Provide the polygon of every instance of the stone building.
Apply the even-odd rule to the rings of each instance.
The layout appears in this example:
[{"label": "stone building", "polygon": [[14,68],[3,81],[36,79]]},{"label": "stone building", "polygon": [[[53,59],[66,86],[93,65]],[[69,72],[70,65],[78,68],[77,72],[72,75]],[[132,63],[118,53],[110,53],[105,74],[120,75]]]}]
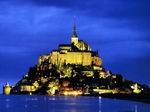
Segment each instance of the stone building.
[{"label": "stone building", "polygon": [[44,55],[40,56],[38,61],[38,65],[40,65],[44,62],[47,62],[55,65],[68,64],[78,65],[87,66],[96,66],[100,67],[102,63],[102,61],[100,57],[99,57],[97,52],[96,51],[92,51],[90,46],[85,42],[83,40],[79,40],[76,32],[76,26],[74,23],[73,34],[71,38],[71,43],[69,44],[60,44],[58,50],[54,50],[48,55]]}]

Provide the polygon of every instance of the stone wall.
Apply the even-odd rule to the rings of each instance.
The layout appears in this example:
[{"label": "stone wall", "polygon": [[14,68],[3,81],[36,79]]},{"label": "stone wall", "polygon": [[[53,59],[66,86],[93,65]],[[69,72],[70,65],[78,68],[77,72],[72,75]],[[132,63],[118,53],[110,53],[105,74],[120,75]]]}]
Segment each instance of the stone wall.
[{"label": "stone wall", "polygon": [[70,64],[85,65],[86,66],[87,65],[91,65],[92,63],[92,59],[91,52],[72,52],[62,53],[62,54],[58,52],[52,52],[51,57],[50,59],[51,63],[56,64],[62,64],[63,63]]}]

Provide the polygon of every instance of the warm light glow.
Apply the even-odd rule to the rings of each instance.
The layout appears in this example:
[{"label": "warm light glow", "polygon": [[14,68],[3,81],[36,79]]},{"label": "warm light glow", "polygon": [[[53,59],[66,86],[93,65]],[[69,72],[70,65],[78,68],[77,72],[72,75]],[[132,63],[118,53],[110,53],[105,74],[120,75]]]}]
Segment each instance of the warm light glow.
[{"label": "warm light glow", "polygon": [[84,94],[80,91],[64,91],[63,95],[64,94],[66,96],[76,96]]}]

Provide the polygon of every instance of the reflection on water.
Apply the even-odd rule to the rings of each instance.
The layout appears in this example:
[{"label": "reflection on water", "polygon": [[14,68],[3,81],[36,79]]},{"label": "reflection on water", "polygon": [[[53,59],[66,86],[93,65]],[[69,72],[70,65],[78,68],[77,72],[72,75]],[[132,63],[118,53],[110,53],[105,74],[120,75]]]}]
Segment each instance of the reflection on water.
[{"label": "reflection on water", "polygon": [[67,97],[59,96],[55,97],[45,96],[31,96],[19,95],[21,96],[13,95],[8,96],[2,95],[0,95],[0,112],[150,112],[150,104],[146,104],[142,103],[127,101],[111,99],[106,99],[99,97]]},{"label": "reflection on water", "polygon": [[134,112],[138,112],[137,109],[138,111],[137,106],[137,105],[135,105]]}]

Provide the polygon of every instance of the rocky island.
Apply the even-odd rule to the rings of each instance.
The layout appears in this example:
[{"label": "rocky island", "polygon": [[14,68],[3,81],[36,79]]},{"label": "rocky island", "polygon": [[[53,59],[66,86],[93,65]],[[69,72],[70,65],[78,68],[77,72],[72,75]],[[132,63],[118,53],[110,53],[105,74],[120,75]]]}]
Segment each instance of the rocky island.
[{"label": "rocky island", "polygon": [[34,67],[30,67],[28,73],[22,77],[23,78],[14,85],[15,86],[10,86],[8,83],[3,86],[3,94],[24,94],[35,95],[33,94],[40,95],[55,95],[76,96],[80,95],[87,96],[98,96],[114,98],[133,99],[135,100],[140,99],[141,101],[145,101],[145,99],[150,99],[150,89],[147,85],[143,85],[139,83],[128,80],[121,75],[117,74],[105,69],[103,66],[101,57],[99,55],[98,51],[93,51],[89,45],[83,40],[79,40],[76,31],[76,26],[74,23],[73,33],[70,44],[60,44],[57,50],[53,50],[50,54],[44,55],[39,56],[38,63]]}]

